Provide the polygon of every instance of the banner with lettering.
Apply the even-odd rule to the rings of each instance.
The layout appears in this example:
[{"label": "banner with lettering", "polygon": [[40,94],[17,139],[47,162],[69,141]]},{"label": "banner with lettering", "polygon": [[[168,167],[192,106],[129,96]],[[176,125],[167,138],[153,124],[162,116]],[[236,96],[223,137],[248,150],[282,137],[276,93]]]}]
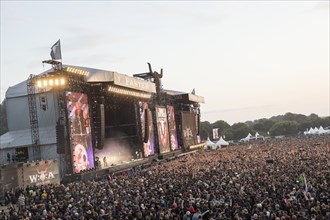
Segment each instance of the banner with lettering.
[{"label": "banner with lettering", "polygon": [[158,133],[159,147],[160,153],[165,153],[170,151],[169,136],[168,125],[166,109],[165,107],[156,107],[157,128]]},{"label": "banner with lettering", "polygon": [[25,163],[23,166],[23,187],[25,187],[29,185],[37,185],[54,184],[58,184],[60,183],[60,179],[58,163],[56,160],[50,160],[48,161],[41,161],[37,163]]},{"label": "banner with lettering", "polygon": [[195,113],[189,112],[182,112],[182,136],[183,144],[184,148],[187,148],[192,145],[196,145],[197,139],[196,127],[195,118]]}]

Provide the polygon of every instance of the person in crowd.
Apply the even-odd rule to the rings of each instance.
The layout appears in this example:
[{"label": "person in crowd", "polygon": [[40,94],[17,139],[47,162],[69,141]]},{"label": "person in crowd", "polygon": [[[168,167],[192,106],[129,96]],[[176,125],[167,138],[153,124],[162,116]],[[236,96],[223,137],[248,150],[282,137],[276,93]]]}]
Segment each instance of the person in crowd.
[{"label": "person in crowd", "polygon": [[53,184],[37,186],[30,186],[26,189],[17,188],[7,192],[5,196],[8,212],[1,213],[1,218],[8,219],[90,219],[102,220],[141,219],[157,220],[164,219],[180,219],[227,220],[231,219],[254,220],[258,219],[275,220],[313,219],[317,220],[330,219],[330,175],[329,170],[330,162],[330,136],[321,136],[312,138],[298,137],[288,138],[281,140],[268,140],[224,148],[217,151],[201,151],[173,159],[163,163],[155,162],[146,167],[135,168],[123,175],[111,175],[95,178],[88,182],[80,181],[58,185]]}]

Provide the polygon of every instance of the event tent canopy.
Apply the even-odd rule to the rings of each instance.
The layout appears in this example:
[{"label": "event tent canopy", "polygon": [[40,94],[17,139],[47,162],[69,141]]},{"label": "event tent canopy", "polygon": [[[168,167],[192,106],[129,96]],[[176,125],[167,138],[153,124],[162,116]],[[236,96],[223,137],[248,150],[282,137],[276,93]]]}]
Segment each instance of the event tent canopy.
[{"label": "event tent canopy", "polygon": [[223,146],[227,146],[230,144],[221,137],[220,138],[217,142],[216,144],[215,142],[215,145],[220,147]]}]

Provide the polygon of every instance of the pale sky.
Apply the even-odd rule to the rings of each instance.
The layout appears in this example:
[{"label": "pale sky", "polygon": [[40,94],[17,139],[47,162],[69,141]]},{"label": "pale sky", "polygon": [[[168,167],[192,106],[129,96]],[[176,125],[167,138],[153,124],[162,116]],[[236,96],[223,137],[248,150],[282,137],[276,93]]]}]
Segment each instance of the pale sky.
[{"label": "pale sky", "polygon": [[63,63],[73,65],[109,70],[129,75],[148,71],[147,61],[151,63],[154,70],[164,69],[164,76],[162,80],[164,88],[190,93],[195,88],[196,94],[205,97],[206,103],[201,105],[202,116],[201,120],[213,123],[217,120],[225,120],[230,124],[274,116],[289,112],[305,114],[315,113],[321,116],[330,116],[329,31],[329,1],[157,1],[5,1],[1,0],[1,100],[5,99],[5,93],[8,88],[25,80],[32,74],[38,74],[51,67],[42,65],[42,60],[50,59],[50,48],[59,38],[61,42]]}]

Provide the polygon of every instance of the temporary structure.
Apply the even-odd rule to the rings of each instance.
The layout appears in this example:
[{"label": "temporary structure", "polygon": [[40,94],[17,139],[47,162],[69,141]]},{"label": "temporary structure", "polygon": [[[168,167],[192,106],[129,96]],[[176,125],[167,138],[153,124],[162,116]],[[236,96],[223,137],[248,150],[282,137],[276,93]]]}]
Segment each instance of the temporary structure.
[{"label": "temporary structure", "polygon": [[255,138],[256,140],[261,139],[265,140],[264,139],[264,136],[261,135],[257,132],[256,131]]},{"label": "temporary structure", "polygon": [[224,146],[228,146],[230,144],[221,137],[220,138],[217,142],[217,143],[214,144],[218,147]]},{"label": "temporary structure", "polygon": [[249,141],[252,136],[250,133],[247,135],[247,137],[240,139],[240,142],[249,142]]},{"label": "temporary structure", "polygon": [[215,149],[216,148],[216,144],[213,142],[208,138],[207,137],[206,146],[207,148],[211,149]]},{"label": "temporary structure", "polygon": [[321,125],[319,128],[315,127],[314,130],[312,127],[307,131],[304,132],[305,135],[314,135],[316,134],[321,135],[326,134],[330,134],[330,130],[324,129]]}]

